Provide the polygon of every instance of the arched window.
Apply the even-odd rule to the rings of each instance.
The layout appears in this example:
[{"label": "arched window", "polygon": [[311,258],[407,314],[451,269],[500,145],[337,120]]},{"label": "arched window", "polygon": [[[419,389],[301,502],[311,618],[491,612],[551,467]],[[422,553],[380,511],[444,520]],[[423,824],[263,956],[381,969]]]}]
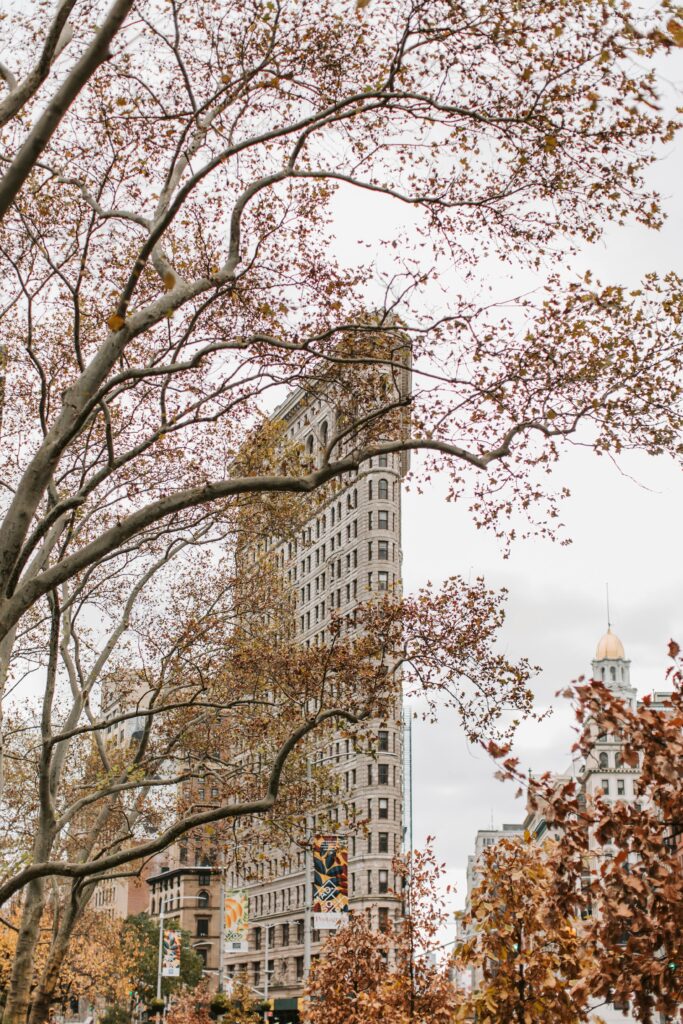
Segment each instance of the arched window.
[{"label": "arched window", "polygon": [[209,906],[209,892],[205,890],[199,890],[197,900],[198,907],[204,908]]},{"label": "arched window", "polygon": [[326,446],[328,442],[329,428],[326,420],[321,423],[320,428],[320,433],[321,441],[322,445]]},{"label": "arched window", "polygon": [[605,679],[605,670],[604,665],[601,669],[601,675],[603,682]]},{"label": "arched window", "polygon": [[602,769],[608,769],[609,765],[608,754],[605,752],[601,752],[599,756],[599,767]]},{"label": "arched window", "polygon": [[368,498],[369,500],[373,500],[373,481],[370,479],[368,482]]},{"label": "arched window", "polygon": [[307,453],[312,454],[314,449],[314,438],[312,434],[310,434],[307,439],[306,444]]},{"label": "arched window", "polygon": [[389,491],[388,482],[385,478],[381,478],[378,482],[378,498],[381,499],[387,500],[389,496]]},{"label": "arched window", "polygon": [[616,669],[613,665],[610,669],[611,679],[612,681],[616,681]]}]

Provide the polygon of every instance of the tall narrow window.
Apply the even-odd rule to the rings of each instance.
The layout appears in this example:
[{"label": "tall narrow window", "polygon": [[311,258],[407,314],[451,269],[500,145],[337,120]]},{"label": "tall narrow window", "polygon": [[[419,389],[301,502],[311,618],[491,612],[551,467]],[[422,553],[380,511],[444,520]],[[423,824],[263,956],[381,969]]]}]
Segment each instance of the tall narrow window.
[{"label": "tall narrow window", "polygon": [[388,500],[389,496],[389,491],[388,482],[385,478],[381,478],[378,482],[378,498],[381,500]]}]

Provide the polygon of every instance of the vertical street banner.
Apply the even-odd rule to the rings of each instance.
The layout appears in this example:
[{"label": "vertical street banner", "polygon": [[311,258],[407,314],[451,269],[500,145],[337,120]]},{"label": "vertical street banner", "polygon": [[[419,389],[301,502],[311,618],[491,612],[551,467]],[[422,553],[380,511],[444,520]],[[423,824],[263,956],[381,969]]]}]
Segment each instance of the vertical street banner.
[{"label": "vertical street banner", "polygon": [[248,896],[243,890],[229,890],[224,893],[223,902],[223,935],[224,949],[225,953],[236,952],[248,952],[248,930],[249,926],[248,911]]},{"label": "vertical street banner", "polygon": [[180,977],[181,940],[181,935],[180,931],[174,930],[164,930],[162,948],[162,966],[161,973],[162,977]]},{"label": "vertical street banner", "polygon": [[337,835],[321,835],[314,837],[312,850],[313,862],[313,928],[318,929],[335,929],[344,921],[349,909],[348,894],[348,850],[345,838]]}]

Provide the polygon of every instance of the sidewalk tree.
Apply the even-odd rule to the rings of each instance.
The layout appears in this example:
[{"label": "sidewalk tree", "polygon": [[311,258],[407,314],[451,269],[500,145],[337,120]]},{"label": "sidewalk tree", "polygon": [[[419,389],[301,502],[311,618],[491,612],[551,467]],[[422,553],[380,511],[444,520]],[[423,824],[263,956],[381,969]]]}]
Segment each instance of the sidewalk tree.
[{"label": "sidewalk tree", "polygon": [[440,964],[435,957],[441,952],[439,933],[447,918],[439,882],[444,868],[436,862],[430,841],[424,851],[415,851],[406,859],[398,859],[394,865],[401,890],[395,893],[396,907],[393,921],[389,918],[380,931],[372,928],[364,916],[355,915],[326,942],[323,954],[313,966],[306,994],[304,1024],[452,1024],[458,1007],[458,996],[448,976],[448,964],[442,956]]},{"label": "sidewalk tree", "polygon": [[[121,938],[122,947],[132,988],[144,1003],[148,1004],[156,994],[158,965],[159,925],[146,914],[142,913],[127,918],[123,924]],[[169,995],[179,989],[194,989],[202,980],[203,963],[200,957],[192,947],[188,933],[181,930],[180,974],[178,978],[162,978],[162,996]]]},{"label": "sidewalk tree", "polygon": [[680,965],[683,961],[683,799],[680,782],[683,772],[683,661],[678,643],[671,642],[669,651],[672,661],[667,677],[673,688],[663,707],[656,707],[647,695],[635,709],[599,681],[579,681],[564,693],[574,700],[579,731],[575,754],[588,759],[597,734],[610,734],[620,742],[620,756],[626,773],[637,770],[632,779],[637,788],[637,800],[610,800],[599,793],[589,800],[573,785],[554,787],[550,779],[537,779],[531,798],[543,804],[548,822],[560,829],[565,877],[565,903],[578,903],[585,919],[584,932],[592,952],[593,969],[586,978],[586,987],[599,1001],[628,1003],[637,1020],[649,1024],[659,1021],[660,1015],[675,1019],[683,1001],[683,978]]},{"label": "sidewalk tree", "polygon": [[[163,555],[207,528],[205,544],[235,534],[241,501],[304,501],[375,456],[422,450],[419,473],[449,472],[452,498],[469,502],[474,521],[508,540],[528,529],[550,533],[567,480],[546,488],[547,476],[573,439],[609,455],[627,448],[680,457],[681,287],[676,275],[649,276],[638,290],[558,275],[580,243],[597,241],[608,223],[630,218],[655,229],[662,221],[660,202],[643,184],[643,171],[676,129],[660,111],[651,59],[681,44],[680,14],[667,1],[642,13],[609,0],[517,3],[495,0],[477,9],[451,0],[377,0],[357,5],[296,0],[231,0],[215,5],[175,0],[42,0],[30,10],[14,9],[3,21],[0,207],[0,503],[0,684],[8,745],[26,728],[36,740],[25,763],[6,749],[4,763],[32,780],[17,827],[27,846],[15,857],[9,844],[0,882],[0,902],[22,891],[25,908],[4,1024],[25,1024],[30,964],[50,878],[92,880],[136,857],[117,831],[112,845],[77,851],[61,843],[61,781],[74,753],[73,730],[86,726],[101,762],[106,754],[91,675],[102,634],[126,628],[126,603]],[[334,409],[327,435],[312,422],[313,458],[288,436],[285,424],[264,425],[277,389],[297,387]],[[491,257],[533,269],[544,284],[510,316],[482,302]],[[367,201],[396,209],[397,227],[381,239],[386,282],[372,282],[375,259],[365,256]],[[94,653],[76,690],[61,647],[78,612],[94,627],[78,654]],[[239,808],[248,816],[273,809],[286,761],[303,736],[295,730],[282,745],[267,787]],[[342,259],[335,243],[342,200],[361,244]],[[28,724],[15,697],[25,676],[40,683],[40,706]],[[120,808],[110,790],[97,809],[112,830]],[[146,856],[182,833],[180,829],[146,842]],[[127,786],[130,765],[115,764],[110,777]],[[443,308],[432,316],[434,287],[440,288]],[[198,567],[177,562],[191,581]],[[16,774],[8,793],[21,801]],[[238,813],[226,801],[218,818]]]},{"label": "sidewalk tree", "polygon": [[562,849],[550,841],[540,846],[528,834],[523,838],[503,839],[485,851],[479,868],[480,880],[472,893],[470,909],[463,919],[466,937],[454,950],[453,965],[457,971],[474,970],[476,979],[471,993],[462,995],[456,1021],[475,1019],[483,1024],[541,1024],[546,1021],[568,1024],[591,1020],[589,993],[583,983],[594,969],[589,949],[582,938],[580,918],[568,916],[559,897],[558,879],[561,875]]}]

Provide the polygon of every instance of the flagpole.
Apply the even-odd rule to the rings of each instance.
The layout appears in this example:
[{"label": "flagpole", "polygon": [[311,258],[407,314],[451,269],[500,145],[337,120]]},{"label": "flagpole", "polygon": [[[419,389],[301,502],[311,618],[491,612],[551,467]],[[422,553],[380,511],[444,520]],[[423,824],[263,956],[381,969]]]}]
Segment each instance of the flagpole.
[{"label": "flagpole", "polygon": [[218,976],[218,991],[222,993],[224,985],[224,942],[225,920],[225,876],[224,868],[221,872],[220,897],[219,924],[219,953]]},{"label": "flagpole", "polygon": [[[164,926],[165,899],[162,895],[160,899],[159,926],[158,961],[157,978],[157,988],[156,995],[158,1000],[161,1000],[162,978],[162,966],[163,948]],[[160,1020],[161,1015],[158,1011],[156,1020]]]}]

